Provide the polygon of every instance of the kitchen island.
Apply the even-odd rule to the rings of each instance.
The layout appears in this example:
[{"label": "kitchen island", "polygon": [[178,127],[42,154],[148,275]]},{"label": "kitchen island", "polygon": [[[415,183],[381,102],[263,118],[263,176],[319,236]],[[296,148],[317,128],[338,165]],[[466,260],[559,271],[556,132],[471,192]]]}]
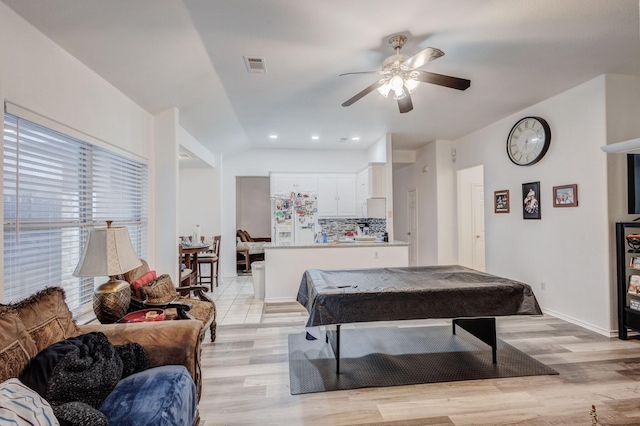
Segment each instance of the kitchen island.
[{"label": "kitchen island", "polygon": [[395,267],[408,267],[408,243],[400,241],[376,242],[325,243],[278,245],[271,243],[265,244],[265,302],[270,303],[296,301],[297,294],[303,274],[308,269],[345,269]]}]

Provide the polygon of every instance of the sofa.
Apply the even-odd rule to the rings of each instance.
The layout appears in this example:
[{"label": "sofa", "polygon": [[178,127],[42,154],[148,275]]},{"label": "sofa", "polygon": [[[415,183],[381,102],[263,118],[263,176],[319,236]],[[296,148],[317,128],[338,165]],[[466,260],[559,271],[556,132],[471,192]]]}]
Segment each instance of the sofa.
[{"label": "sofa", "polygon": [[[12,402],[21,410],[25,409],[19,397],[37,405],[31,414],[38,415],[53,412],[58,419],[63,412],[60,424],[104,424],[90,417],[77,421],[75,415],[89,415],[82,410],[89,411],[91,415],[104,416],[108,424],[129,425],[195,425],[199,423],[198,404],[201,392],[200,345],[201,322],[194,320],[162,321],[121,324],[99,324],[77,325],[65,302],[65,291],[59,287],[49,287],[19,302],[0,306],[0,411],[11,418],[11,407],[3,406]],[[84,395],[96,389],[104,392],[104,385],[91,387],[91,381],[74,380],[75,365],[62,366],[71,356],[65,355],[44,376],[34,368],[47,366],[52,360],[42,357],[54,349],[82,340],[100,342],[84,346],[72,353],[86,356],[81,361],[93,363],[108,357],[91,354],[92,347],[100,347],[109,350],[115,366],[118,362],[115,354],[120,354],[122,377],[116,376],[113,389],[109,389],[94,408],[82,402]],[[25,381],[36,376],[42,380],[51,378],[51,382],[45,383],[46,395],[21,395],[16,390],[33,391],[38,386],[21,386],[20,378]],[[65,379],[55,386],[75,386],[72,390],[61,393],[71,401],[49,401],[45,396],[60,395],[60,389],[54,388],[53,379],[56,374]],[[125,375],[128,363],[126,353],[138,364]],[[101,370],[96,380],[109,376],[110,369]],[[26,413],[14,413],[15,417],[24,420]],[[70,395],[79,394],[79,404]],[[3,392],[10,394],[13,398],[2,398]],[[73,414],[70,418],[65,417],[70,410]],[[58,424],[55,417],[50,424]],[[63,374],[71,372],[68,377]]]},{"label": "sofa", "polygon": [[271,237],[260,237],[254,238],[245,230],[237,229],[236,238],[237,243],[236,247],[237,259],[237,263],[238,267],[244,267],[243,272],[247,273],[251,272],[251,263],[255,261],[264,261],[264,244],[271,241]]}]

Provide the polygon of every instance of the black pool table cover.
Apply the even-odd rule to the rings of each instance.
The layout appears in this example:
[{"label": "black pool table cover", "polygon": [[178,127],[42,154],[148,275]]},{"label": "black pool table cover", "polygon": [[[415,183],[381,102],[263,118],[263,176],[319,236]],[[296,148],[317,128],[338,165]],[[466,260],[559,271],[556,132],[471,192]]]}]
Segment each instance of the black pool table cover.
[{"label": "black pool table cover", "polygon": [[308,269],[303,275],[299,289],[297,299],[310,313],[306,327],[360,322],[387,321],[438,318],[465,318],[522,315],[542,315],[541,311],[530,285],[456,265],[445,266],[380,268],[366,269],[332,270]]}]

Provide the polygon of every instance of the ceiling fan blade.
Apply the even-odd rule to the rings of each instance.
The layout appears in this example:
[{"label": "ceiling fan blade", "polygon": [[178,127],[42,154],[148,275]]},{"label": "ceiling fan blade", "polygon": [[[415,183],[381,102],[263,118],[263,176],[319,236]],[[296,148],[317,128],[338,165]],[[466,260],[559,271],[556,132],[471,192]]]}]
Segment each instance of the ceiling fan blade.
[{"label": "ceiling fan blade", "polygon": [[438,85],[447,87],[459,90],[465,90],[470,87],[470,80],[449,76],[428,72],[420,71],[418,76],[415,78],[419,81]]},{"label": "ceiling fan blade", "polygon": [[343,108],[351,105],[369,93],[377,89],[383,85],[384,83],[384,79],[382,79],[377,81],[360,92],[342,104]]},{"label": "ceiling fan blade", "polygon": [[400,112],[401,113],[406,113],[412,110],[413,108],[412,101],[410,95],[407,90],[406,95],[406,96],[402,98],[397,100]]},{"label": "ceiling fan blade", "polygon": [[429,47],[425,49],[403,62],[403,65],[408,67],[411,69],[419,68],[427,63],[440,57],[444,55],[444,52],[436,48]]},{"label": "ceiling fan blade", "polygon": [[354,72],[345,73],[338,75],[341,76],[356,74],[384,74],[387,72],[380,70],[378,71],[372,71]]}]

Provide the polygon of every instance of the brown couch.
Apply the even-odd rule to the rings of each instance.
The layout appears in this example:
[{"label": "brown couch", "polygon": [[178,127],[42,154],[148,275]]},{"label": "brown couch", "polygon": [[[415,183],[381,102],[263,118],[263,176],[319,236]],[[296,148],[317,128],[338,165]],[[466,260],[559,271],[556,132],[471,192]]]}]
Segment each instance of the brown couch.
[{"label": "brown couch", "polygon": [[98,331],[104,333],[114,346],[137,341],[148,353],[150,367],[175,364],[185,366],[196,384],[198,399],[200,398],[202,385],[200,361],[201,350],[200,343],[201,322],[195,320],[165,321],[124,324],[99,324],[77,325],[65,302],[65,294],[63,289],[58,287],[50,287],[12,305],[0,305],[0,382],[13,378],[18,378],[30,361],[39,351],[56,342],[83,334]]}]

